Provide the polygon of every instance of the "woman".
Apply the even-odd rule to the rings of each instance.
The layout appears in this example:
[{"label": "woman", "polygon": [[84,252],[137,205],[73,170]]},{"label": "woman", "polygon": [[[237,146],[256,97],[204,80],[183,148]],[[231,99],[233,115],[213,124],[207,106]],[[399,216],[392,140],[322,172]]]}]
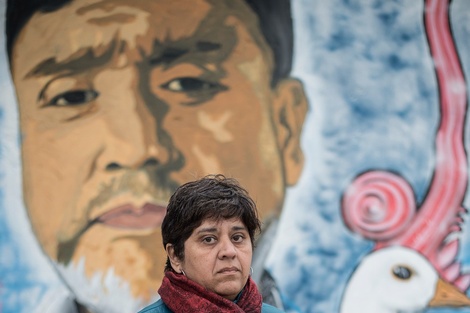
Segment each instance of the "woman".
[{"label": "woman", "polygon": [[254,236],[261,229],[255,204],[246,191],[234,180],[220,175],[208,176],[196,181],[187,183],[179,187],[171,197],[162,226],[163,244],[168,256],[165,271],[165,276],[159,291],[161,299],[140,311],[139,313],[149,313],[172,312],[178,313],[211,312],[251,312],[274,313],[282,311],[263,303],[261,295],[250,275]]}]

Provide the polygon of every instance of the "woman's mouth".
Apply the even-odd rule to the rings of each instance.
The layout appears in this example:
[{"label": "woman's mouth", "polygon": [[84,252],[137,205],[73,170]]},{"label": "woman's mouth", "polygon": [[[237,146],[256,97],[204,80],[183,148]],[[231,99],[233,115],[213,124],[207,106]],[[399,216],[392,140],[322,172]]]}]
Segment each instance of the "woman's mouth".
[{"label": "woman's mouth", "polygon": [[228,267],[224,268],[218,271],[218,273],[225,274],[232,274],[238,272],[239,272],[238,268],[234,267]]}]

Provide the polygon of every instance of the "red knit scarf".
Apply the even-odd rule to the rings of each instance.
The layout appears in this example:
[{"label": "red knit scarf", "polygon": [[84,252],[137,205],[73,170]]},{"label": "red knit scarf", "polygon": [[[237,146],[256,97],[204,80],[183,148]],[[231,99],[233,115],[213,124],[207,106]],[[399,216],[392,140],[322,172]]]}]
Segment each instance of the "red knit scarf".
[{"label": "red knit scarf", "polygon": [[182,274],[177,274],[171,271],[167,271],[163,279],[162,284],[158,291],[164,303],[172,311],[176,313],[211,312],[224,313],[240,313],[244,312],[251,313],[260,313],[262,305],[262,297],[250,276],[237,303],[231,301],[217,294],[206,289],[202,286],[192,281]]}]

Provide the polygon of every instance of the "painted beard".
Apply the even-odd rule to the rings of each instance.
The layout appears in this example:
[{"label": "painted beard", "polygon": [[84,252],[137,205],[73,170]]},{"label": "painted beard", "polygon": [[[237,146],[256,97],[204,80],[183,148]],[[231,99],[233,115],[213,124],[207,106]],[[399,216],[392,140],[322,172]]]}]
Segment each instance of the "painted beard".
[{"label": "painted beard", "polygon": [[77,263],[70,262],[68,265],[59,264],[54,261],[54,266],[59,273],[64,282],[76,298],[76,301],[94,313],[133,313],[147,305],[154,302],[159,299],[158,295],[148,301],[132,296],[131,289],[129,283],[114,274],[114,268],[110,268],[104,272],[96,272],[91,277],[87,277],[85,273],[85,258],[83,258]]}]

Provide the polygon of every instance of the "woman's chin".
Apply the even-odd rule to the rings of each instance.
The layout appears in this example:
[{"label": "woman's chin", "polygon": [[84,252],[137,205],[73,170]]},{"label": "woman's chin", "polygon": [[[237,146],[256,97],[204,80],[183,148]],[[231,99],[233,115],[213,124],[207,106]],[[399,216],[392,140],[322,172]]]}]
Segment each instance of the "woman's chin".
[{"label": "woman's chin", "polygon": [[214,292],[223,297],[227,299],[234,300],[243,288],[243,285],[239,282],[226,282],[219,286],[218,286]]}]

